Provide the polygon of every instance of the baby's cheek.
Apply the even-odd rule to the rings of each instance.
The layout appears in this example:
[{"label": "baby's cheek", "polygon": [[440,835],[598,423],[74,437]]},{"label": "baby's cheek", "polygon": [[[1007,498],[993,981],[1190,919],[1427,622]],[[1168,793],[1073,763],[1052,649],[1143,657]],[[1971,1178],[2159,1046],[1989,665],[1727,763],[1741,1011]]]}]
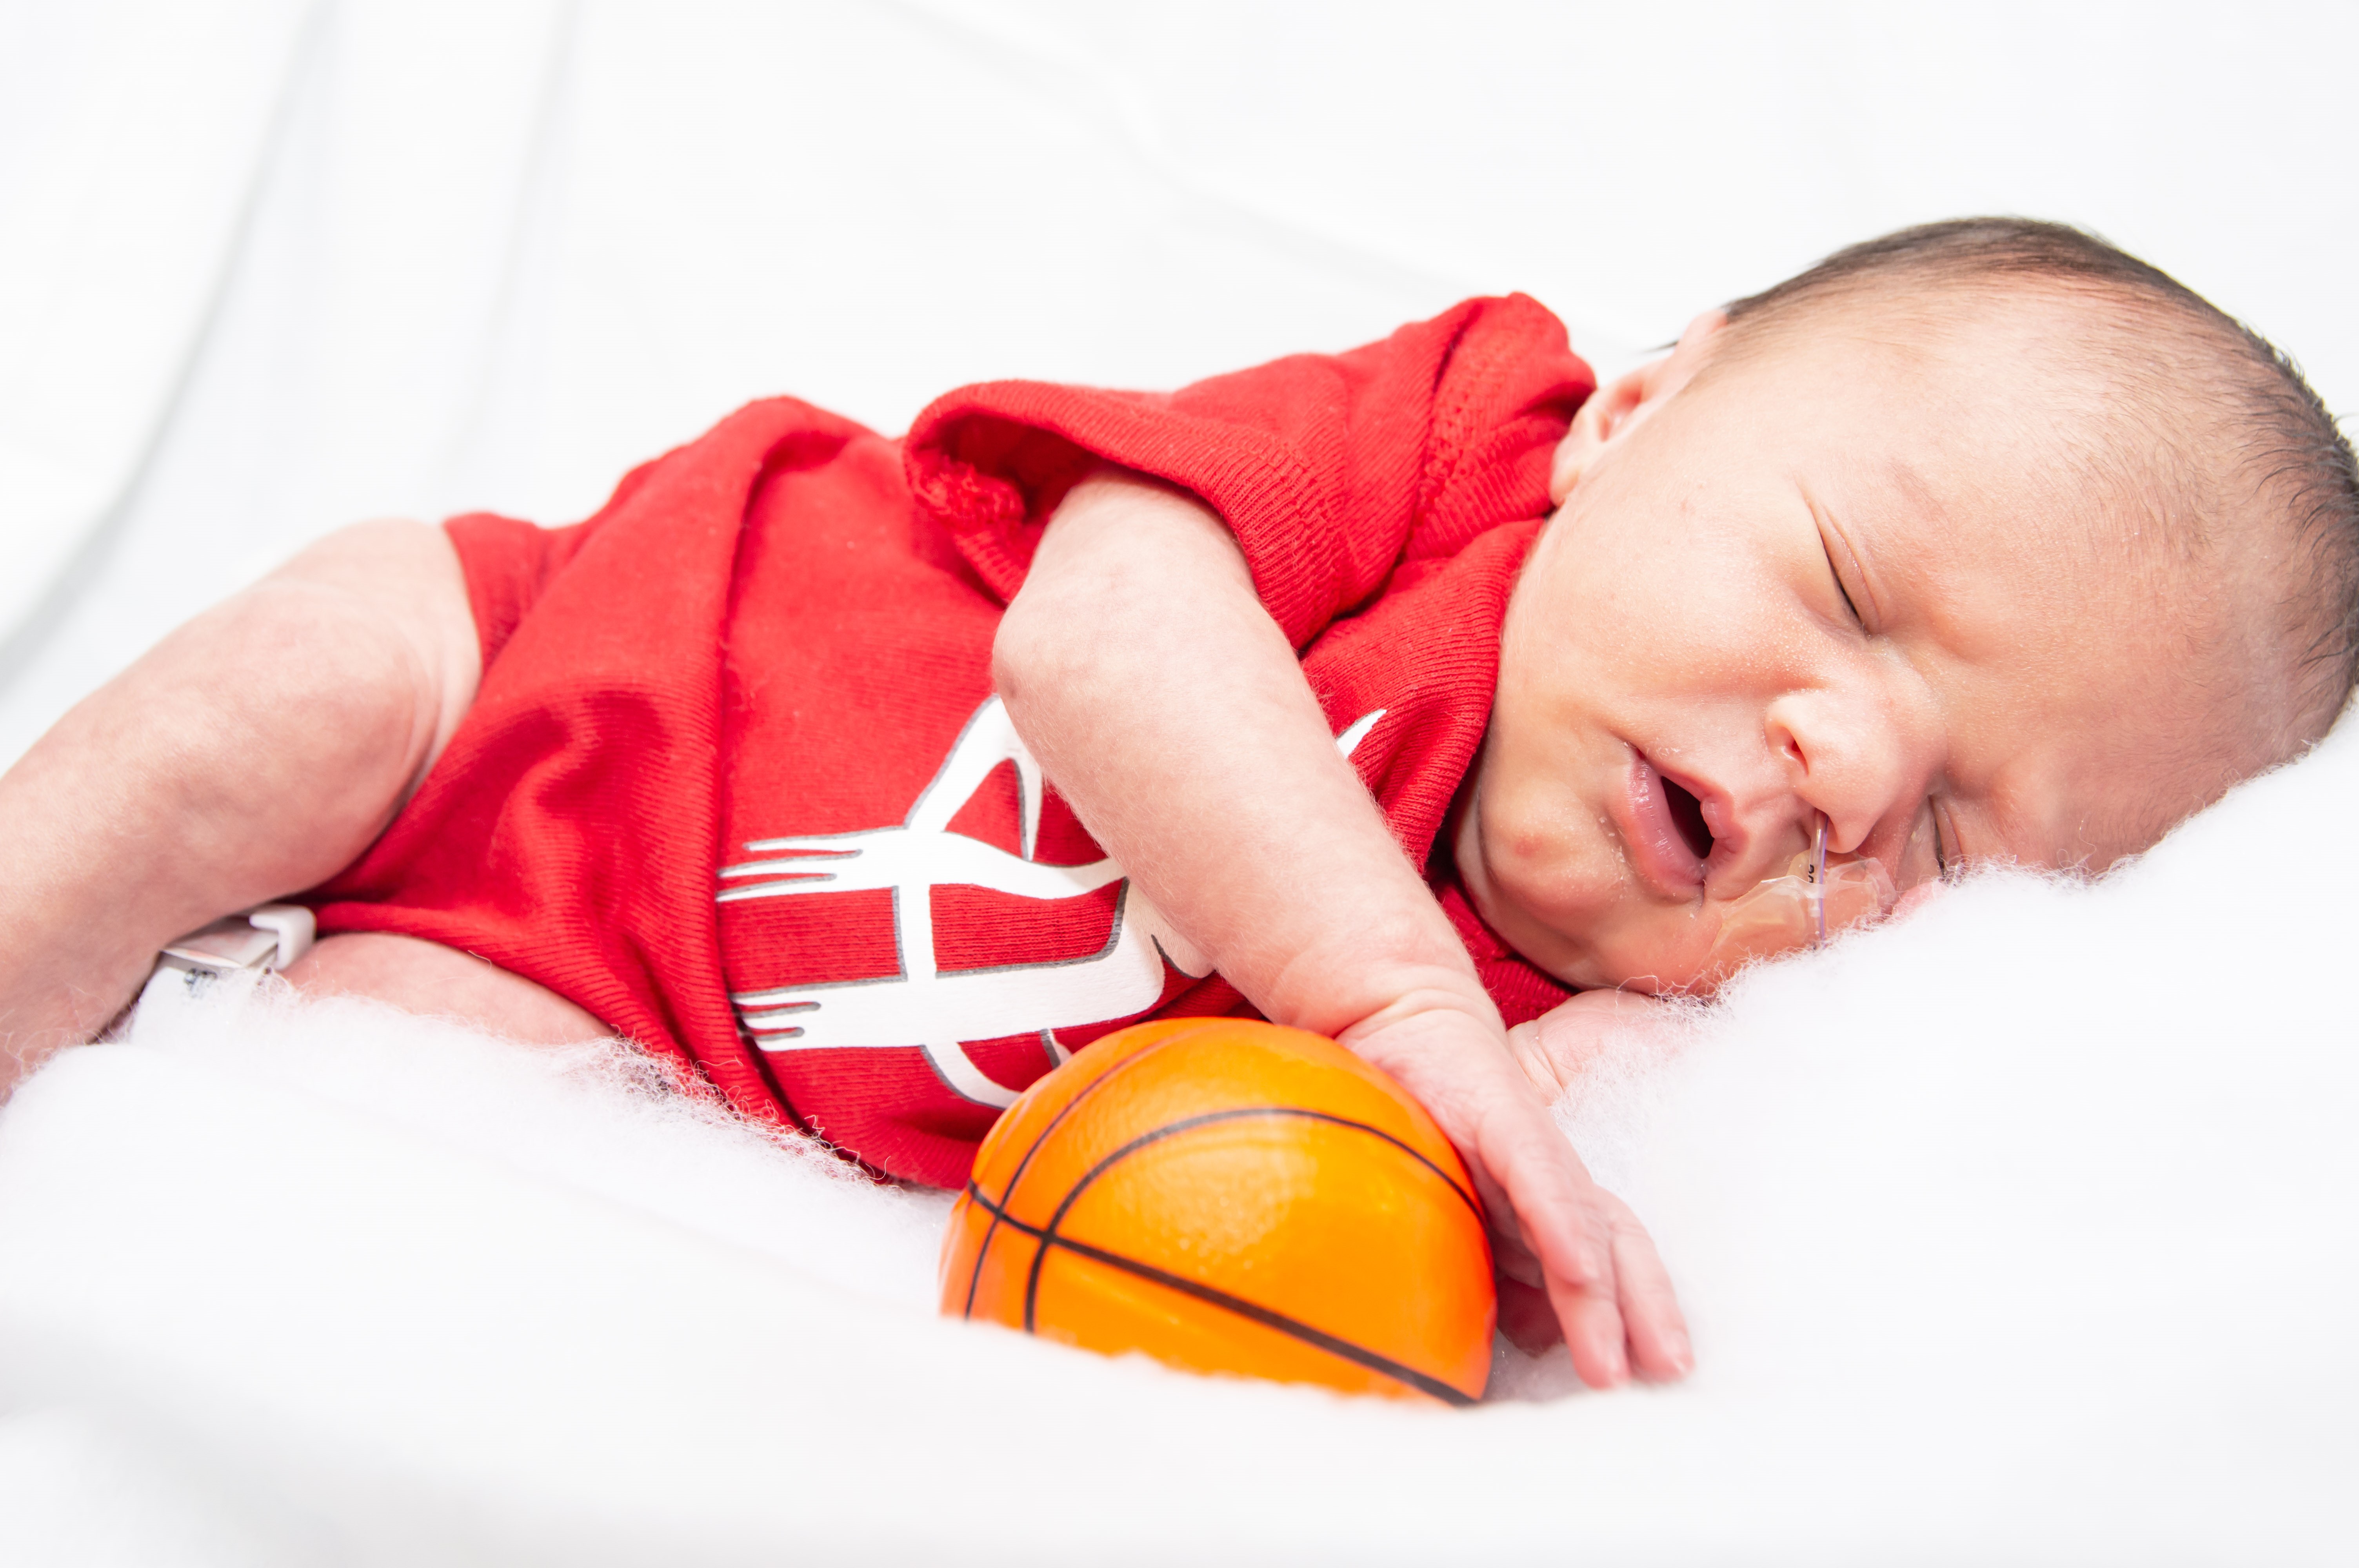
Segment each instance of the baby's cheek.
[{"label": "baby's cheek", "polygon": [[1916,911],[1935,902],[1946,893],[1950,884],[1938,880],[1922,882],[1902,894],[1893,908],[1891,918],[1905,919]]},{"label": "baby's cheek", "polygon": [[1561,818],[1561,803],[1510,796],[1495,803],[1485,801],[1482,850],[1484,864],[1498,892],[1529,916],[1561,929],[1567,920],[1579,921],[1595,914],[1599,902],[1593,868],[1584,866],[1582,844],[1571,826]]},{"label": "baby's cheek", "polygon": [[1570,848],[1570,833],[1560,816],[1564,804],[1535,771],[1503,767],[1493,771],[1483,782],[1481,799],[1484,838],[1494,862],[1527,873],[1560,860]]}]

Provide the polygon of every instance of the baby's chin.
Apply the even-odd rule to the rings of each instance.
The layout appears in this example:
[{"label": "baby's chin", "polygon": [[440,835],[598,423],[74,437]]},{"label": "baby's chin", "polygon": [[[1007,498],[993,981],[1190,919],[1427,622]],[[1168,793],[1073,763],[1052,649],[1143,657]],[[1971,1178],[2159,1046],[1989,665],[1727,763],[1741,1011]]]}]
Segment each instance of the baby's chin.
[{"label": "baby's chin", "polygon": [[1733,955],[1706,949],[1700,954],[1688,945],[1668,944],[1653,952],[1634,952],[1584,969],[1582,979],[1559,976],[1582,989],[1614,989],[1654,997],[1710,1000],[1733,979],[1756,960],[1784,957],[1785,951]]},{"label": "baby's chin", "polygon": [[1573,907],[1562,898],[1544,902],[1522,899],[1511,879],[1495,877],[1486,866],[1462,879],[1464,890],[1483,921],[1522,957],[1560,982],[1579,989],[1623,989],[1650,995],[1701,995],[1697,987],[1705,978],[1704,960],[1720,924],[1716,914],[1697,906],[1669,908],[1650,903],[1626,888],[1590,907]]},{"label": "baby's chin", "polygon": [[1673,951],[1658,951],[1651,953],[1635,953],[1583,967],[1582,979],[1560,976],[1582,989],[1614,989],[1651,996],[1709,999],[1728,976],[1711,968],[1693,954]]},{"label": "baby's chin", "polygon": [[[1611,913],[1582,928],[1520,919],[1512,914],[1492,924],[1529,961],[1560,981],[1580,989],[1617,989],[1647,995],[1708,997],[1726,977],[1712,970],[1707,960],[1719,923],[1716,910],[1643,907]],[[1546,933],[1527,946],[1515,941],[1518,926]]]},{"label": "baby's chin", "polygon": [[1797,865],[1734,899],[1669,910],[1647,905],[1629,911],[1622,929],[1593,944],[1591,961],[1559,977],[1586,989],[1610,986],[1652,995],[1710,998],[1735,975],[1755,963],[1778,959],[1811,949],[1844,933],[1904,914],[1930,898],[1940,883],[1928,883],[1902,898],[1881,861],[1857,857],[1811,871],[1797,856]]},{"label": "baby's chin", "polygon": [[1650,995],[1708,998],[1748,962],[1809,946],[1810,933],[1788,908],[1765,923],[1758,902],[1706,900],[1672,905],[1646,896],[1625,874],[1595,878],[1585,886],[1571,877],[1516,878],[1517,867],[1468,866],[1462,859],[1462,885],[1485,924],[1521,956],[1554,979],[1580,989],[1618,989]]}]

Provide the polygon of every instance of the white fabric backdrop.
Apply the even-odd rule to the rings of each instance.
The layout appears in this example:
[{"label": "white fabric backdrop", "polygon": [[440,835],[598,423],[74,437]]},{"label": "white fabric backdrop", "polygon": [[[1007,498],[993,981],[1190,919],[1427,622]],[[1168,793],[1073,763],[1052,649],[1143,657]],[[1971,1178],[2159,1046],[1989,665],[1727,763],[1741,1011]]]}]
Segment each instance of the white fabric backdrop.
[{"label": "white fabric backdrop", "polygon": [[[956,1332],[923,1312],[930,1215],[424,1025],[234,1009],[146,1025],[145,1048],[79,1054],[36,1082],[0,1121],[0,1529],[44,1562],[774,1561],[796,1550],[897,1558],[1269,1559],[2351,1561],[2359,1301],[2359,1078],[2343,989],[2359,873],[2337,828],[2359,780],[2350,741],[2245,795],[2096,895],[1998,881],[1921,920],[1768,976],[1723,1011],[1681,1070],[1579,1111],[1584,1143],[1629,1185],[1682,1270],[1708,1361],[1693,1390],[1429,1422],[1293,1393],[1201,1384]],[[0,760],[176,621],[342,520],[487,505],[557,521],[589,511],[621,470],[757,394],[791,390],[892,429],[937,391],[983,374],[1162,384],[1298,348],[1340,348],[1484,288],[1539,294],[1609,370],[1701,308],[1897,223],[1980,210],[2083,221],[2165,265],[2294,349],[2338,406],[2359,401],[2359,323],[2343,293],[2359,223],[2346,85],[2359,17],[2349,6],[1341,5],[414,3],[387,0],[0,0]],[[1512,1386],[1551,1388],[1550,1368],[1507,1365]]]},{"label": "white fabric backdrop", "polygon": [[2344,72],[2359,50],[2359,9],[2332,5],[1614,5],[1517,3],[1114,5],[1079,0],[602,3],[551,0],[101,0],[70,8],[0,1],[0,760],[172,623],[326,528],[364,515],[493,506],[554,522],[586,514],[619,473],[756,395],[789,390],[893,430],[935,393],[980,375],[1029,374],[1159,385],[1297,349],[1345,347],[1478,289],[1526,288],[1559,308],[1605,368],[1675,334],[1687,316],[1884,228],[1966,211],[2015,211],[2084,222],[2156,259],[2292,347],[2339,407],[2359,401],[2359,321],[2343,293],[2359,227]]}]

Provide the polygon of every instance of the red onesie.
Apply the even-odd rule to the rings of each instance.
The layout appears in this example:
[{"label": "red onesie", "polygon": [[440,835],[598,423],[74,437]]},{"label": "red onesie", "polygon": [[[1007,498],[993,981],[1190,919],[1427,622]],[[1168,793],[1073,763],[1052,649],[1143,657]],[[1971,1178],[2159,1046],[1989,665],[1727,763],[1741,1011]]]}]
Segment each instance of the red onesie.
[{"label": "red onesie", "polygon": [[[1057,500],[1100,459],[1165,479],[1201,497],[1234,528],[1264,602],[1297,647],[1332,729],[1408,852],[1423,865],[1485,730],[1510,585],[1545,512],[1550,452],[1594,381],[1549,312],[1519,296],[1471,301],[1346,355],[1294,357],[1162,395],[997,382],[949,394],[897,442],[791,398],[748,405],[697,440],[633,471],[594,517],[554,531],[482,514],[451,521],[484,652],[481,693],[440,761],[382,839],[317,894],[321,930],[403,932],[468,950],[561,993],[647,1047],[686,1057],[747,1113],[792,1119],[895,1176],[958,1186],[1000,1106],[1071,1051],[1121,1025],[1154,1015],[1251,1011],[1175,935],[1048,787],[991,691],[994,631]],[[1568,994],[1484,928],[1450,880],[1440,856],[1436,888],[1508,1021],[1535,1017]],[[1252,757],[1225,755],[1185,765],[1250,770]]]}]

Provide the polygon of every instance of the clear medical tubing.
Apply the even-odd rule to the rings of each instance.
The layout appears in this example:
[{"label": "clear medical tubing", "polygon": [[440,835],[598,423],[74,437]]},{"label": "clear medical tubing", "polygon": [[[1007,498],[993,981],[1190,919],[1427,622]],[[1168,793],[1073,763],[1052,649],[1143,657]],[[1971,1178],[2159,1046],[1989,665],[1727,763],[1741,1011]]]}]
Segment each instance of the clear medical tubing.
[{"label": "clear medical tubing", "polygon": [[1820,946],[1833,933],[1882,917],[1898,902],[1895,881],[1878,860],[1864,857],[1828,864],[1828,819],[1820,813],[1811,849],[1793,856],[1782,874],[1765,880],[1730,905],[1703,967],[1703,979],[1717,982],[1750,961]]}]

